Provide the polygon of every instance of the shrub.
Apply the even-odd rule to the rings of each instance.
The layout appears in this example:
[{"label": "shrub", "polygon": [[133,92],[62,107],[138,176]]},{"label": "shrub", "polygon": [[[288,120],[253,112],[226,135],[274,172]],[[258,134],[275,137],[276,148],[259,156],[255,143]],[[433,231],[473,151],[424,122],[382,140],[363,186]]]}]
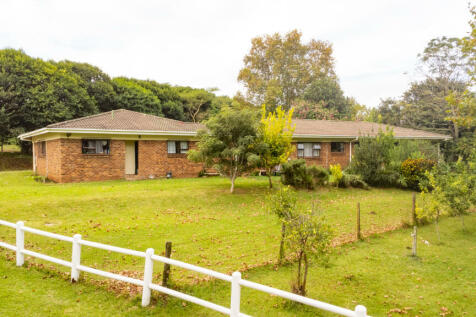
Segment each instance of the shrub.
[{"label": "shrub", "polygon": [[308,171],[312,176],[314,183],[314,185],[326,185],[329,179],[329,171],[322,167],[313,165],[309,167],[308,166]]},{"label": "shrub", "polygon": [[340,164],[335,164],[337,165],[330,165],[329,169],[330,173],[329,182],[330,184],[337,187],[338,186],[343,176],[343,173]]},{"label": "shrub", "polygon": [[327,181],[329,175],[327,170],[321,167],[313,166],[307,166],[305,160],[301,159],[297,160],[292,160],[282,165],[281,176],[281,180],[284,185],[289,185],[298,188],[314,189],[318,185],[324,185]]},{"label": "shrub", "polygon": [[369,189],[369,187],[367,183],[361,179],[360,175],[348,174],[344,172],[341,179],[340,178],[339,185],[337,186],[344,188],[352,187],[356,188]]},{"label": "shrub", "polygon": [[354,153],[350,167],[351,173],[360,175],[365,182],[371,185],[380,186],[393,186],[397,184],[399,177],[398,170],[393,170],[391,163],[390,151],[394,146],[395,140],[391,132],[387,133],[380,132],[376,137],[363,137],[359,138],[359,144],[355,146]]},{"label": "shrub", "polygon": [[403,183],[406,187],[416,190],[420,190],[420,183],[428,183],[428,177],[426,176],[426,172],[431,170],[435,166],[436,162],[432,160],[424,159],[423,158],[413,159],[409,158],[402,162],[400,169],[401,174]]}]

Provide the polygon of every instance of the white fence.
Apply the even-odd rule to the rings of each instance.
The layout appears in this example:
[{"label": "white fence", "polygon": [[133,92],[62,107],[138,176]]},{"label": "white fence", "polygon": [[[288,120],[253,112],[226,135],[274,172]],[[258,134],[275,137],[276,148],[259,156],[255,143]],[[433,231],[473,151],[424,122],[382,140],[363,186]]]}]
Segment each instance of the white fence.
[{"label": "white fence", "polygon": [[[107,245],[82,239],[80,234],[69,237],[24,226],[23,221],[19,221],[15,224],[0,219],[0,225],[16,229],[16,245],[11,245],[0,241],[0,247],[6,248],[16,252],[16,266],[22,266],[24,262],[24,256],[27,255],[58,264],[71,268],[71,281],[78,281],[81,271],[137,285],[142,287],[142,306],[149,306],[151,290],[155,290],[214,310],[233,317],[249,315],[240,312],[240,299],[241,287],[246,287],[284,298],[317,308],[345,316],[354,317],[368,317],[365,306],[357,305],[354,311],[284,291],[249,281],[241,279],[241,272],[234,272],[232,276],[154,254],[154,250],[150,248],[144,252]],[[154,261],[165,263],[207,275],[231,283],[231,297],[230,308],[226,307],[152,283]],[[81,245],[139,257],[145,259],[143,280],[133,278],[92,268],[81,264]],[[72,243],[72,257],[71,262],[28,250],[24,248],[24,232],[26,232]]]}]

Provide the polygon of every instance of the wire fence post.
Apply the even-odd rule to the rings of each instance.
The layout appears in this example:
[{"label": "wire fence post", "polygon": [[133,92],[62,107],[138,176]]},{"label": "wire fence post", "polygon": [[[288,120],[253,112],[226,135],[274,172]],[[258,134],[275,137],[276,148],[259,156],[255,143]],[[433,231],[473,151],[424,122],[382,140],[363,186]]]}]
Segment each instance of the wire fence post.
[{"label": "wire fence post", "polygon": [[21,267],[24,263],[24,255],[22,252],[24,249],[24,233],[23,229],[24,223],[23,221],[18,221],[16,224],[16,265]]},{"label": "wire fence post", "polygon": [[71,276],[71,282],[76,282],[79,280],[80,272],[77,268],[80,264],[81,250],[81,246],[79,242],[81,240],[82,236],[79,234],[75,234],[73,237],[72,247]]},{"label": "wire fence post", "polygon": [[240,300],[241,294],[240,296],[241,290],[240,283],[241,277],[241,273],[239,272],[235,272],[232,274],[231,295],[230,316],[233,317],[238,317],[240,314]]},{"label": "wire fence post", "polygon": [[361,305],[357,305],[355,308],[355,316],[358,317],[367,317],[367,310],[365,306]]},{"label": "wire fence post", "polygon": [[415,257],[417,256],[417,228],[416,224],[413,228],[413,233],[411,235],[413,239],[412,248],[412,256]]},{"label": "wire fence post", "polygon": [[360,202],[358,202],[357,205],[357,212],[356,219],[357,217],[356,230],[356,236],[357,240],[361,240],[361,231],[360,214]]},{"label": "wire fence post", "polygon": [[152,283],[153,265],[152,255],[154,254],[154,249],[150,248],[146,250],[145,262],[144,273],[143,283],[144,281],[142,296],[142,306],[144,307],[149,305],[150,303],[150,298],[151,294],[150,285]]},{"label": "wire fence post", "polygon": [[418,222],[416,212],[416,195],[414,192],[412,195],[412,222],[413,226],[417,226],[418,224]]}]

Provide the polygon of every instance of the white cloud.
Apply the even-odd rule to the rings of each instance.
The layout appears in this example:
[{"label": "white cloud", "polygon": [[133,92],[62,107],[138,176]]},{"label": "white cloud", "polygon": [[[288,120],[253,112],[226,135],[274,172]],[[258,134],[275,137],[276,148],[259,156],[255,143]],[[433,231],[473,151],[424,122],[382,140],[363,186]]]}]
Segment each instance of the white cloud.
[{"label": "white cloud", "polygon": [[0,2],[0,47],[22,48],[30,55],[53,60],[67,59],[94,64],[113,76],[121,75],[196,87],[218,87],[222,93],[232,96],[240,87],[236,80],[244,56],[249,50],[251,37],[274,32],[286,32],[295,28],[302,32],[305,40],[312,38],[327,40],[333,44],[337,71],[345,93],[370,106],[376,106],[380,98],[400,96],[412,78],[403,73],[413,74],[417,56],[430,39],[439,36],[464,36],[469,29],[467,23],[469,17],[467,0],[441,1],[270,1],[100,1],[96,0],[70,1],[8,1]]}]

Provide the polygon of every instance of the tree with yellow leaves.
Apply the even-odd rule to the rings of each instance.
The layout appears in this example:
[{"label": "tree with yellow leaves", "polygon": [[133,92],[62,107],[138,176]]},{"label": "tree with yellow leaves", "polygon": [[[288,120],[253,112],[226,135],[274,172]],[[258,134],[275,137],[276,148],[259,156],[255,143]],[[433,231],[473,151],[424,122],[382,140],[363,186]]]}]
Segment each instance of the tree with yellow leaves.
[{"label": "tree with yellow leaves", "polygon": [[257,148],[260,159],[258,166],[265,169],[269,179],[269,185],[272,189],[272,182],[271,175],[275,167],[280,164],[285,163],[293,151],[294,149],[291,142],[293,133],[295,128],[292,122],[293,109],[286,112],[281,107],[277,107],[275,112],[267,112],[265,104],[262,107],[262,117],[260,122],[259,133]]}]

